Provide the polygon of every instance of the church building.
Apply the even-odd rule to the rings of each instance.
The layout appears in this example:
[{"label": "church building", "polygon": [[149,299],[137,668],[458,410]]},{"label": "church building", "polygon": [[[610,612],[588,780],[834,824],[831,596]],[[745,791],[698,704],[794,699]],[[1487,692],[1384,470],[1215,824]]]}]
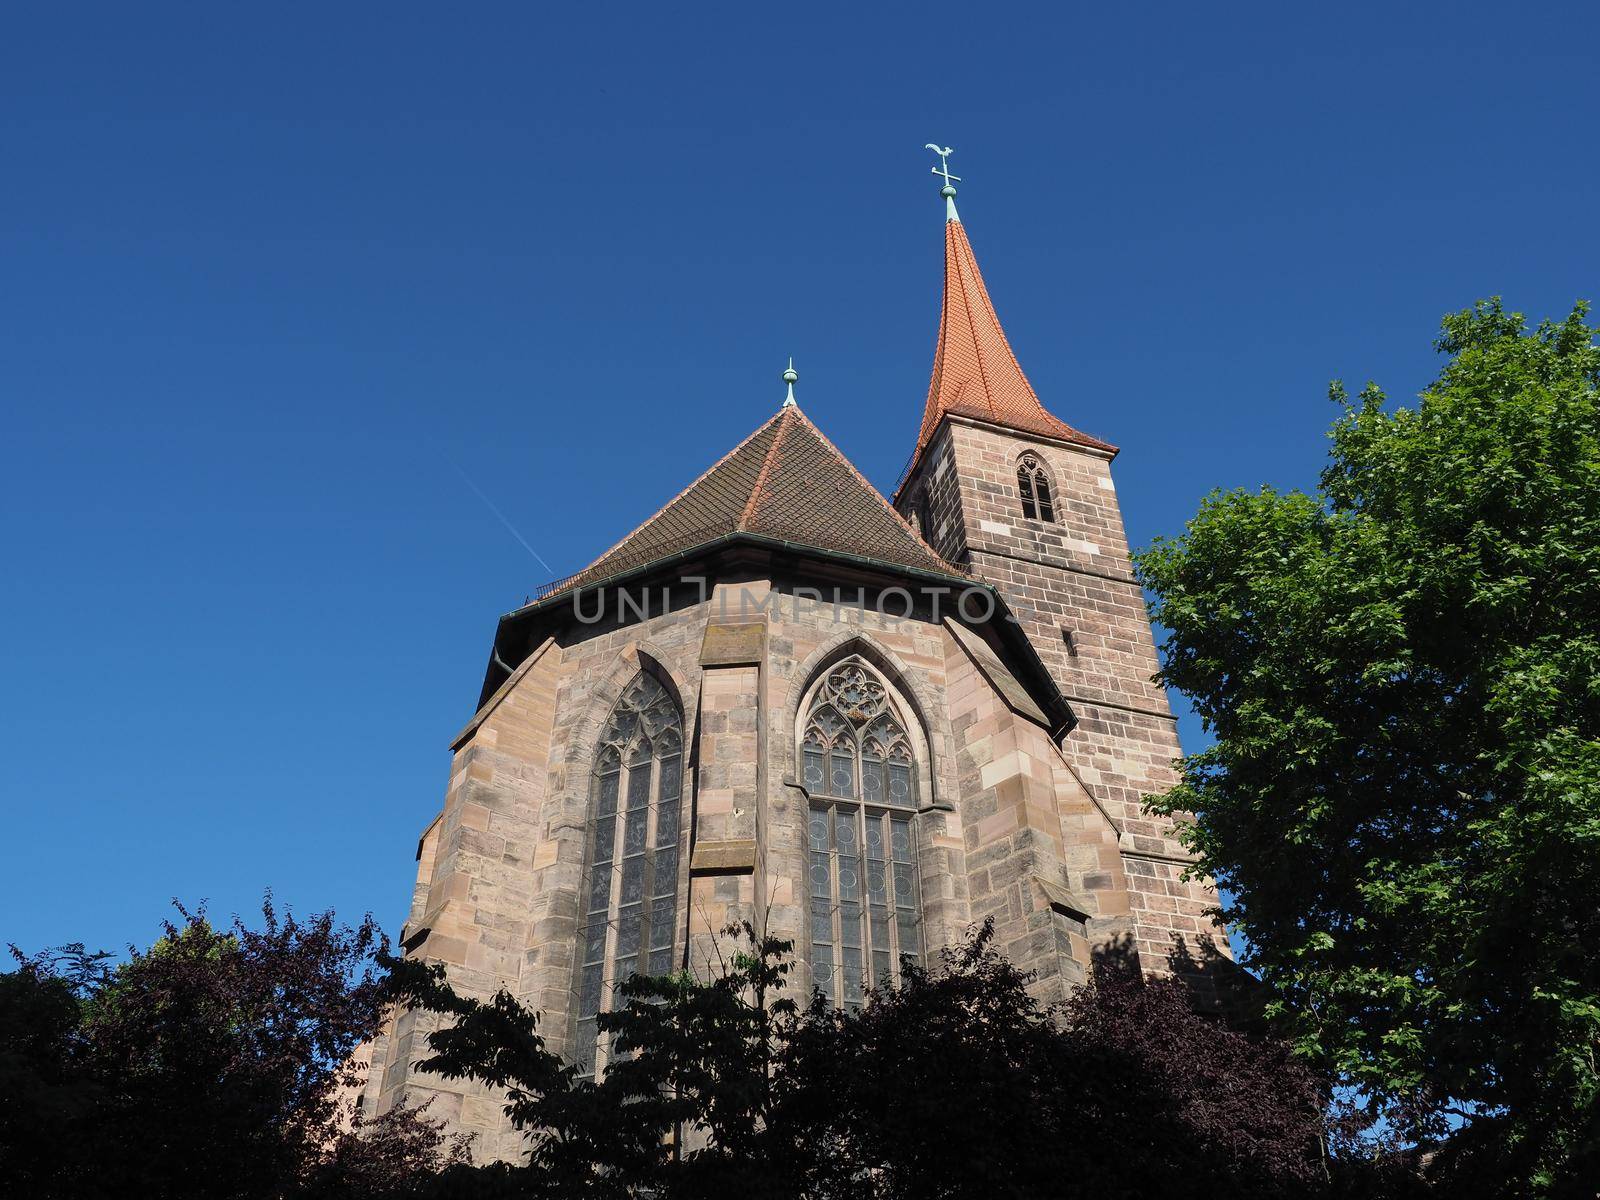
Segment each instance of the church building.
[{"label": "church building", "polygon": [[[453,764],[441,812],[421,833],[404,953],[445,967],[459,991],[486,997],[502,987],[539,1012],[549,1047],[592,1072],[605,1067],[595,1019],[630,972],[712,971],[722,929],[740,919],[795,944],[797,999],[817,989],[841,1006],[894,979],[903,959],[928,962],[986,918],[1041,1000],[1058,1001],[1087,978],[1096,954],[1113,951],[1154,972],[1228,950],[1209,916],[1214,890],[1181,877],[1190,857],[1141,801],[1172,786],[1179,745],[1124,531],[1111,469],[1119,450],[1046,411],[1012,351],[980,274],[945,170],[944,287],[932,375],[919,426],[906,411],[909,463],[890,500],[875,490],[795,402],[792,366],[783,405],[661,509],[575,576],[553,583],[497,624],[477,712],[452,742]],[[478,1161],[522,1154],[497,1096],[477,1084],[418,1073],[435,1017],[401,1011],[375,1045],[363,1103],[369,1115],[433,1096],[432,1115],[474,1135]]]}]

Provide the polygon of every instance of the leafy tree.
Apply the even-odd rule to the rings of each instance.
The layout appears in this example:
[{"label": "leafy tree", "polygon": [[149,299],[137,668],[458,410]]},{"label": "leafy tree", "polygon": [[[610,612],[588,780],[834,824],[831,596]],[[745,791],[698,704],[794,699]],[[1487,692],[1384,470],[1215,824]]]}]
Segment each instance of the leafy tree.
[{"label": "leafy tree", "polygon": [[548,1050],[531,1015],[504,991],[484,1002],[456,995],[437,968],[395,963],[396,987],[409,1001],[451,1016],[454,1024],[430,1035],[434,1055],[421,1065],[450,1077],[472,1077],[506,1089],[508,1115],[531,1138],[528,1164],[491,1175],[492,1186],[520,1196],[697,1197],[744,1194],[775,1198],[882,1200],[1133,1195],[1266,1197],[1327,1188],[1321,1088],[1281,1045],[1253,1042],[1198,1018],[1179,983],[1141,980],[1110,968],[1063,1010],[1042,1007],[1027,991],[1027,978],[993,948],[988,926],[931,972],[908,964],[900,984],[873,993],[859,1011],[836,1011],[818,996],[802,1011],[782,997],[790,946],[745,929],[742,949],[709,982],[682,975],[625,982],[623,1007],[601,1021],[611,1041],[611,1065],[598,1081],[582,1079]]},{"label": "leafy tree", "polygon": [[1321,1146],[1323,1097],[1315,1078],[1279,1044],[1256,1042],[1197,1016],[1185,987],[1173,979],[1145,979],[1118,962],[1102,963],[1089,985],[1058,1010],[1041,1005],[1027,992],[1028,977],[992,947],[988,924],[967,945],[946,951],[937,971],[906,964],[900,985],[873,993],[860,1010],[836,1011],[817,997],[790,1039],[782,1064],[780,1101],[773,1124],[798,1146],[827,1147],[809,1163],[814,1197],[1012,1198],[1101,1196],[1262,1197],[1322,1189],[1328,1182]]},{"label": "leafy tree", "polygon": [[619,1089],[625,1104],[659,1108],[661,1121],[672,1129],[672,1155],[658,1178],[669,1194],[690,1197],[747,1193],[777,1198],[796,1194],[795,1155],[778,1153],[774,1144],[773,1101],[782,1063],[778,1055],[792,1033],[798,1006],[785,995],[792,942],[759,935],[748,922],[723,930],[733,947],[718,973],[703,983],[685,971],[661,979],[635,975],[619,987],[626,1004],[599,1022],[615,1056],[602,1086]]},{"label": "leafy tree", "polygon": [[447,1078],[469,1077],[505,1090],[507,1114],[514,1127],[529,1134],[529,1156],[517,1183],[521,1195],[619,1197],[636,1195],[705,1196],[748,1187],[752,1194],[777,1197],[793,1192],[766,1160],[766,1122],[780,1021],[793,1016],[795,1004],[779,996],[789,969],[786,942],[761,938],[746,924],[724,930],[725,937],[743,941],[715,978],[703,983],[684,973],[660,977],[634,976],[618,986],[624,1004],[598,1018],[601,1034],[609,1039],[610,1063],[600,1080],[587,1079],[549,1050],[538,1028],[541,1019],[503,989],[485,1002],[456,994],[439,966],[386,958],[397,999],[453,1018],[452,1023],[428,1036],[433,1055],[418,1065]]},{"label": "leafy tree", "polygon": [[17,1196],[49,1194],[61,1169],[61,1157],[67,1149],[66,1131],[83,1126],[99,1094],[75,1067],[75,1047],[82,1013],[72,973],[74,962],[81,967],[87,958],[80,947],[71,947],[67,972],[57,972],[57,956],[41,956],[35,960],[19,958],[19,970],[0,975],[0,1191]]},{"label": "leafy tree", "polygon": [[1437,348],[1450,359],[1415,408],[1391,409],[1373,385],[1353,403],[1336,383],[1331,392],[1342,408],[1318,494],[1236,491],[1211,495],[1180,538],[1159,542],[1137,559],[1156,619],[1167,628],[1161,679],[1190,698],[1216,743],[1184,761],[1182,784],[1152,805],[1166,815],[1193,813],[1183,836],[1232,899],[1225,909],[1301,1052],[1357,1086],[1412,1136],[1450,1139],[1434,1165],[1456,1192],[1504,1195],[1591,1194],[1600,1175],[1600,492],[1600,360],[1582,307],[1534,330],[1494,300],[1446,318]]},{"label": "leafy tree", "polygon": [[355,930],[337,925],[330,913],[304,920],[276,913],[269,899],[263,906],[263,928],[215,928],[204,915],[180,910],[181,922],[166,922],[164,938],[111,971],[80,947],[25,959],[0,982],[0,1185],[9,1195],[260,1198],[378,1195],[463,1153],[417,1110],[405,1108],[367,1127],[353,1117],[351,1100],[364,1066],[353,1052],[380,1028],[387,1000],[373,959],[386,945],[370,918]]}]

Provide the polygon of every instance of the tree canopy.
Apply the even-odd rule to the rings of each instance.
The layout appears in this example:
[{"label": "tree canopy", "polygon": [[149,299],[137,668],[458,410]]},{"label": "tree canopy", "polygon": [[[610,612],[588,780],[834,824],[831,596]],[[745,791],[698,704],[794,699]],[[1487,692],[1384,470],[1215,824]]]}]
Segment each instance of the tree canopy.
[{"label": "tree canopy", "polygon": [[1540,1195],[1593,1184],[1600,1173],[1600,374],[1585,307],[1534,328],[1493,300],[1446,318],[1437,347],[1449,360],[1414,408],[1395,408],[1370,384],[1353,402],[1336,383],[1330,459],[1317,492],[1235,491],[1211,495],[1180,537],[1158,542],[1137,560],[1164,635],[1162,680],[1186,695],[1216,741],[1184,761],[1181,785],[1153,804],[1158,813],[1184,814],[1185,839],[1230,897],[1224,915],[1249,946],[1248,962],[1275,992],[1274,1011],[1305,1058],[1355,1086],[1412,1135],[1445,1142],[1434,1169],[1459,1192]]},{"label": "tree canopy", "polygon": [[339,925],[329,913],[302,920],[276,912],[269,898],[258,929],[236,919],[230,927],[215,927],[202,912],[183,911],[155,944],[115,967],[79,946],[17,959],[18,969],[0,976],[0,1190],[7,1195],[56,1198],[143,1197],[224,1200],[385,1196],[401,1182],[465,1157],[465,1149],[415,1108],[400,1108],[365,1126],[354,1112],[354,1094],[365,1072],[357,1048],[378,1031],[388,1002],[384,976],[375,962],[387,943],[370,918],[354,929]]},{"label": "tree canopy", "polygon": [[504,991],[482,1001],[458,995],[435,966],[395,963],[397,987],[411,1003],[451,1016],[450,1026],[432,1034],[424,1068],[452,1078],[470,1077],[505,1089],[506,1112],[531,1141],[527,1164],[490,1173],[514,1194],[545,1197],[700,1197],[738,1195],[815,1200],[953,1200],[1128,1195],[1269,1197],[1294,1192],[1324,1194],[1345,1178],[1382,1179],[1329,1161],[1325,1091],[1282,1043],[1251,1040],[1197,1016],[1182,985],[1107,966],[1064,1008],[1047,1008],[1029,995],[1027,978],[993,948],[988,926],[930,970],[906,962],[898,984],[873,991],[860,1009],[837,1010],[818,995],[802,1008],[784,996],[790,946],[743,929],[727,933],[743,942],[720,975],[702,982],[686,974],[625,982],[622,1006],[600,1018],[610,1061],[598,1080],[582,1079],[548,1049],[535,1016]]}]

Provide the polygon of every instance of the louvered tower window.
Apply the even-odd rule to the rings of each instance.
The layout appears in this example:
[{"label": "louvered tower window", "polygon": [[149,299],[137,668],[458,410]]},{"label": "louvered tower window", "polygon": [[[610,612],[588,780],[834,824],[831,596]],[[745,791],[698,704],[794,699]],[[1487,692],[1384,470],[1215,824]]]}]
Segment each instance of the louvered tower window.
[{"label": "louvered tower window", "polygon": [[1050,479],[1043,462],[1035,455],[1028,453],[1019,460],[1017,471],[1018,488],[1024,518],[1053,522],[1055,517]]},{"label": "louvered tower window", "polygon": [[656,678],[641,671],[622,693],[600,736],[591,784],[588,863],[582,897],[584,924],[577,978],[577,1011],[574,1057],[583,1076],[593,1075],[598,1057],[597,1014],[609,1006],[615,984],[634,973],[665,974],[676,966],[683,749],[682,718],[674,699]]},{"label": "louvered tower window", "polygon": [[913,820],[916,802],[915,767],[907,734],[881,680],[860,660],[849,660],[830,670],[805,712],[801,750],[804,784],[810,796],[808,864],[810,959],[815,985],[836,1005],[855,1006],[862,1002],[865,988],[890,982],[902,959],[920,960],[920,915]]}]

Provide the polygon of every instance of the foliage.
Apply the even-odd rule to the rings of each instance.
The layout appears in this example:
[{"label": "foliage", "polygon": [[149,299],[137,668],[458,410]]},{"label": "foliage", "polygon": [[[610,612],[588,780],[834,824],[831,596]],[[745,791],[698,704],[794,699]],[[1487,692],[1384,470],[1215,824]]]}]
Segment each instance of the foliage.
[{"label": "foliage", "polygon": [[931,972],[907,963],[900,984],[873,993],[859,1011],[836,1011],[818,996],[803,1010],[783,999],[789,944],[731,928],[744,947],[708,982],[682,975],[626,982],[623,1007],[602,1022],[612,1046],[611,1065],[597,1081],[581,1079],[546,1047],[535,1017],[504,991],[483,1002],[455,994],[436,967],[394,962],[397,989],[411,1002],[453,1017],[453,1024],[429,1036],[435,1053],[422,1066],[450,1077],[471,1077],[506,1089],[508,1116],[531,1140],[527,1165],[493,1175],[494,1186],[522,1196],[695,1197],[742,1194],[815,1200],[1130,1195],[1262,1197],[1327,1189],[1322,1091],[1280,1044],[1254,1042],[1197,1017],[1181,985],[1106,969],[1064,1009],[1047,1009],[1029,995],[1026,977],[992,947],[988,926]]},{"label": "foliage", "polygon": [[861,1010],[836,1012],[815,1001],[797,1032],[786,1067],[805,1106],[797,1125],[806,1143],[835,1145],[832,1184],[817,1195],[856,1196],[860,1178],[872,1177],[879,1197],[1027,1197],[1066,1195],[1273,1196],[1325,1187],[1328,1167],[1321,1154],[1322,1094],[1310,1072],[1289,1062],[1285,1046],[1244,1038],[1196,1015],[1185,987],[1174,979],[1144,978],[1118,960],[1101,962],[1091,982],[1058,1010],[1041,1006],[1027,991],[1028,978],[992,946],[987,924],[964,946],[946,951],[936,972],[907,964],[900,985],[875,993]]},{"label": "foliage", "polygon": [[781,1195],[783,1186],[763,1168],[761,1151],[777,1020],[793,1015],[795,1004],[779,996],[790,964],[783,959],[789,944],[758,937],[747,924],[724,932],[745,942],[714,979],[701,984],[686,973],[659,977],[634,976],[618,986],[624,1004],[598,1019],[613,1051],[612,1063],[599,1080],[585,1079],[548,1048],[538,1029],[540,1018],[503,990],[486,1001],[462,997],[446,982],[441,967],[388,958],[396,996],[406,1002],[451,1017],[452,1023],[428,1036],[433,1055],[418,1065],[448,1078],[471,1077],[505,1090],[507,1117],[530,1137],[530,1152],[519,1195],[627,1197],[646,1187],[661,1195],[702,1195],[745,1185],[759,1194]]},{"label": "foliage", "polygon": [[1410,1136],[1449,1139],[1434,1165],[1456,1192],[1544,1196],[1600,1178],[1600,413],[1600,363],[1582,307],[1533,331],[1494,300],[1447,318],[1437,349],[1451,357],[1416,408],[1392,410],[1372,385],[1353,403],[1334,385],[1341,408],[1319,494],[1235,491],[1211,495],[1179,539],[1159,542],[1137,560],[1157,620],[1167,628],[1161,679],[1190,698],[1216,744],[1184,760],[1182,784],[1152,806],[1163,815],[1192,813],[1185,840],[1232,897],[1224,915],[1242,936],[1299,1051],[1358,1087]]},{"label": "foliage", "polygon": [[70,1143],[68,1131],[83,1128],[98,1099],[98,1090],[76,1070],[74,1049],[81,1016],[79,999],[69,979],[55,973],[49,960],[22,960],[18,970],[0,975],[0,1192],[16,1196],[48,1195],[60,1168],[60,1157]]},{"label": "foliage", "polygon": [[27,958],[13,950],[19,968],[0,979],[0,1186],[17,1196],[268,1197],[385,1195],[397,1182],[463,1153],[417,1110],[404,1108],[367,1128],[351,1120],[351,1100],[363,1069],[353,1052],[379,1029],[387,1001],[373,958],[387,946],[370,918],[355,930],[336,925],[330,913],[304,920],[277,913],[268,898],[259,930],[239,922],[218,930],[201,913],[182,910],[155,945],[112,970],[80,947]]}]

